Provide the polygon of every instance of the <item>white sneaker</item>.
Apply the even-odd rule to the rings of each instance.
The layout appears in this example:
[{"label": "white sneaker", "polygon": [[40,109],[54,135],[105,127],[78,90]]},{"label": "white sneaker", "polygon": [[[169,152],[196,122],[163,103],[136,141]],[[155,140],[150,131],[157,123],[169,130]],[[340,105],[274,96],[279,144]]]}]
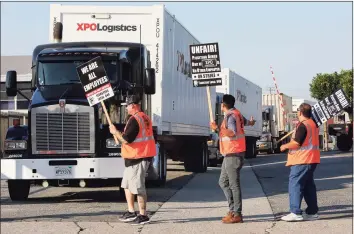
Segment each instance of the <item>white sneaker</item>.
[{"label": "white sneaker", "polygon": [[299,221],[303,221],[303,219],[304,219],[302,215],[297,215],[293,213],[291,213],[285,216],[281,217],[281,220],[289,222]]},{"label": "white sneaker", "polygon": [[303,213],[303,219],[306,220],[310,221],[317,220],[319,219],[319,215],[317,214],[310,215],[305,213]]}]

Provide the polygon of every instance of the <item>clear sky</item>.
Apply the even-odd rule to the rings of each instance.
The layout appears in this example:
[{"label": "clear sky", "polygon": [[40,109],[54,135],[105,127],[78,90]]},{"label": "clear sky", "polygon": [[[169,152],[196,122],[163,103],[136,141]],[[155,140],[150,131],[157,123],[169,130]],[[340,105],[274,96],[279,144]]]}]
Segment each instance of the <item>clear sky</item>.
[{"label": "clear sky", "polygon": [[[166,8],[201,42],[219,42],[221,62],[222,67],[227,67],[263,88],[274,86],[269,68],[272,64],[280,91],[292,97],[310,99],[309,84],[313,77],[318,73],[332,72],[352,68],[352,36],[352,2],[249,2],[210,3],[206,2],[196,3],[179,3],[165,3]],[[1,55],[30,55],[34,47],[38,44],[49,42],[49,3],[21,3],[1,3]],[[84,5],[150,5],[155,3],[92,3],[70,3],[66,2],[61,4]]]}]

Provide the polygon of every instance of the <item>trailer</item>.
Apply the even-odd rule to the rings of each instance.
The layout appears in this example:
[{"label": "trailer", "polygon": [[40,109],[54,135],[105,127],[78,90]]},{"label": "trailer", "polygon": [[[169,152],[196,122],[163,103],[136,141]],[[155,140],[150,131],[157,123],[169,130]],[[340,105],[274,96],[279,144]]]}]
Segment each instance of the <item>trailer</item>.
[{"label": "trailer", "polygon": [[[246,119],[249,119],[252,115],[256,122],[254,126],[245,126],[246,146],[246,158],[254,158],[257,156],[256,143],[262,133],[262,114],[261,110],[262,106],[262,88],[228,68],[223,68],[221,73],[222,79],[222,85],[216,87],[215,119],[218,125],[220,126],[224,118],[224,113],[221,112],[221,108],[222,96],[225,94],[232,94],[235,98],[235,108],[237,108]],[[211,138],[209,142],[209,151],[212,153],[210,158],[211,162],[211,166],[214,166],[222,160],[222,157],[217,149],[219,148],[217,134],[211,132]]]},{"label": "trailer", "polygon": [[275,153],[279,153],[281,145],[286,143],[290,140],[287,138],[277,144],[277,141],[290,132],[294,129],[293,121],[296,120],[292,114],[292,97],[286,95],[282,93],[280,95],[283,101],[284,106],[283,109],[281,102],[279,98],[278,94],[262,94],[262,134],[261,138],[257,142],[257,152],[266,152],[270,154]]},{"label": "trailer", "polygon": [[[30,183],[40,184],[44,186],[57,186],[74,185],[85,187],[91,180],[109,181],[119,186],[124,170],[124,161],[120,153],[120,144],[115,143],[109,131],[107,120],[100,104],[90,107],[76,72],[76,67],[96,57],[101,56],[115,96],[105,101],[112,122],[120,131],[124,129],[127,118],[125,108],[122,104],[128,95],[135,94],[142,98],[142,109],[152,120],[157,151],[147,175],[147,180],[162,185],[166,182],[167,168],[167,157],[184,162],[185,171],[206,172],[208,163],[208,153],[207,142],[210,131],[206,89],[193,88],[189,55],[189,45],[200,43],[180,22],[161,5],[145,6],[80,6],[52,4],[50,8],[50,44],[39,45],[34,49],[32,59],[32,100],[28,109],[28,135],[18,142],[6,138],[4,153],[1,159],[1,179],[9,181],[9,192],[12,200],[25,200],[28,196]],[[8,96],[15,96],[21,91],[16,88],[16,71],[8,71],[6,79]],[[213,104],[216,98],[215,87],[210,87]],[[15,153],[18,158],[8,158]]]}]

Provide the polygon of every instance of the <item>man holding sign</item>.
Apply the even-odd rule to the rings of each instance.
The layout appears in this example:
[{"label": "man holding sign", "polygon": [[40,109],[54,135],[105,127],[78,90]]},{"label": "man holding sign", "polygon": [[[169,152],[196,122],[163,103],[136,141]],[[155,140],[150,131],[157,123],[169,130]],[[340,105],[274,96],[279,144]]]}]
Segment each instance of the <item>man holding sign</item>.
[{"label": "man holding sign", "polygon": [[[240,182],[240,171],[243,165],[246,148],[246,142],[244,130],[244,125],[252,126],[256,123],[252,116],[250,120],[248,120],[234,107],[235,99],[232,95],[225,94],[222,99],[221,109],[225,114],[225,118],[221,125],[219,133],[220,143],[220,152],[224,157],[221,169],[219,184],[224,192],[229,204],[229,213],[222,219],[223,223],[239,223],[243,222],[242,215],[242,200]],[[211,122],[211,127],[215,132],[218,128],[215,122]]]},{"label": "man holding sign", "polygon": [[[290,214],[282,217],[281,219],[288,222],[295,221],[302,221],[304,218],[308,220],[319,219],[317,214],[318,210],[316,188],[314,180],[314,172],[317,166],[320,162],[319,137],[319,130],[315,122],[311,118],[311,105],[304,103],[300,105],[297,111],[299,122],[293,135],[293,139],[287,144],[281,146],[280,150],[282,151],[289,150],[286,166],[290,166],[289,185]],[[302,215],[301,204],[303,197],[308,206],[306,213]]]},{"label": "man holding sign", "polygon": [[[120,219],[121,221],[126,222],[134,221],[133,225],[145,224],[149,222],[149,218],[146,214],[146,204],[147,198],[145,184],[145,175],[152,161],[152,157],[156,156],[156,146],[153,134],[152,123],[149,117],[141,111],[139,103],[140,101],[139,97],[132,95],[127,99],[126,106],[129,115],[131,116],[127,122],[126,126],[123,133],[119,133],[113,124],[110,127],[110,132],[122,143],[121,154],[125,161],[125,170],[123,176],[121,187],[125,189],[125,193],[128,206],[128,210]],[[134,195],[137,195],[140,214],[138,216],[134,209]]]}]

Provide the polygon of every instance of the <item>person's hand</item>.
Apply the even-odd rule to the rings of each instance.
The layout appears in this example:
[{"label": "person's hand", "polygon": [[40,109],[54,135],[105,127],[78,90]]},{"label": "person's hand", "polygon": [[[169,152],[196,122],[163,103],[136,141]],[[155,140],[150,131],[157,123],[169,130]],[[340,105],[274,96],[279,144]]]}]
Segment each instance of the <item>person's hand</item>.
[{"label": "person's hand", "polygon": [[218,127],[216,123],[214,122],[210,122],[210,128],[215,131]]},{"label": "person's hand", "polygon": [[282,152],[284,152],[286,149],[287,151],[287,149],[285,145],[281,145],[280,150]]},{"label": "person's hand", "polygon": [[113,136],[114,135],[117,133],[117,130],[115,126],[114,125],[110,125],[109,130],[110,128],[110,132]]},{"label": "person's hand", "polygon": [[252,115],[249,121],[249,125],[253,126],[254,125],[256,121],[254,119]]}]

